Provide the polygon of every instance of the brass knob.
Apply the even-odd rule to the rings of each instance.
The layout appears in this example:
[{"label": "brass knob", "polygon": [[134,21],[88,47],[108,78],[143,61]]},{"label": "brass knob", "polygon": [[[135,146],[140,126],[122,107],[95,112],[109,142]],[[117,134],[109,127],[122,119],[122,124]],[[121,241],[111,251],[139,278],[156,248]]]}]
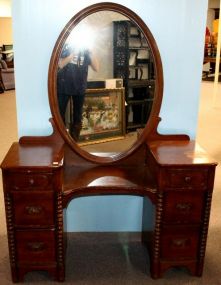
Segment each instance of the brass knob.
[{"label": "brass knob", "polygon": [[29,183],[30,185],[34,185],[34,181],[35,182],[33,178],[31,178],[30,180],[29,178]]},{"label": "brass knob", "polygon": [[184,179],[186,183],[190,183],[191,181],[191,177],[190,176],[186,176]]}]

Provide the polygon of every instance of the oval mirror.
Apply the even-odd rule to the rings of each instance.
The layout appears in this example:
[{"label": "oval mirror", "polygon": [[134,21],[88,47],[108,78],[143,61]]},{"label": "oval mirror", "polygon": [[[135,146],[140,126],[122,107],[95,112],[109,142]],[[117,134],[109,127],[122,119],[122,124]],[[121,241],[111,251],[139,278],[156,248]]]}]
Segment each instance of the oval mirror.
[{"label": "oval mirror", "polygon": [[[157,46],[151,33],[143,21],[133,12],[122,5],[111,3],[99,3],[86,8],[73,17],[63,30],[56,43],[51,59],[49,70],[49,100],[54,121],[63,138],[73,150],[85,158],[91,161],[104,163],[119,160],[132,154],[146,139],[155,126],[157,122],[162,98],[163,86],[163,78],[161,60]],[[142,130],[138,139],[137,132],[138,128]]]}]

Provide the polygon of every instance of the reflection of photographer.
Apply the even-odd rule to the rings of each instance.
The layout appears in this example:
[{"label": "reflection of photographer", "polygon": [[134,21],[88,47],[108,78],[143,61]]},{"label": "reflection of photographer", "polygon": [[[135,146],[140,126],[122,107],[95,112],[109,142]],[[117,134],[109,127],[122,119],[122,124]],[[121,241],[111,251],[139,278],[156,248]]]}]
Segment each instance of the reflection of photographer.
[{"label": "reflection of photographer", "polygon": [[67,44],[65,44],[62,50],[58,65],[59,65],[58,73],[57,78],[57,83],[58,101],[59,105],[60,113],[65,124],[65,115],[68,102],[72,97],[73,105],[73,113],[72,124],[70,128],[70,132],[72,136],[75,140],[78,140],[82,124],[81,123],[82,118],[82,114],[85,92],[87,85],[88,66],[90,65],[94,71],[98,71],[98,63],[95,57],[93,56],[91,51],[84,49],[77,51],[73,48]]}]

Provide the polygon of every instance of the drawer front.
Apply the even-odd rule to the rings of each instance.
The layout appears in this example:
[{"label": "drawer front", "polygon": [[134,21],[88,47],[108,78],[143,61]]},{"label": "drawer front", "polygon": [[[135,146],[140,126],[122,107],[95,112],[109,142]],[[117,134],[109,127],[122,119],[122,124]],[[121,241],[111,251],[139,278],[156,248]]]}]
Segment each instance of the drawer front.
[{"label": "drawer front", "polygon": [[199,229],[195,229],[186,227],[185,229],[185,227],[181,229],[180,228],[170,229],[165,229],[162,231],[161,244],[161,256],[162,258],[171,259],[190,259],[197,258],[197,253],[199,241]]},{"label": "drawer front", "polygon": [[37,226],[49,226],[54,224],[54,192],[36,192],[38,191],[30,192],[21,191],[19,192],[13,192],[12,196],[14,207],[14,222],[16,226],[28,225]]},{"label": "drawer front", "polygon": [[31,264],[38,263],[55,262],[56,260],[55,234],[55,232],[53,231],[45,231],[38,230],[34,231],[18,231],[15,233],[17,241],[16,243],[17,245],[16,252],[17,250],[18,263],[27,263]]},{"label": "drawer front", "polygon": [[204,205],[204,192],[198,191],[185,192],[181,191],[169,191],[165,193],[165,200],[163,212],[163,221],[169,223],[200,223],[202,218],[202,214]]},{"label": "drawer front", "polygon": [[33,173],[25,172],[27,173],[21,173],[17,172],[19,173],[14,173],[9,175],[7,179],[8,186],[13,190],[39,190],[52,189],[53,185],[52,184],[52,174],[44,173],[37,174]]},{"label": "drawer front", "polygon": [[169,188],[186,189],[206,189],[207,187],[207,181],[208,173],[207,169],[200,169],[202,170],[196,169],[170,169],[166,171],[164,180],[166,185],[165,186]]}]

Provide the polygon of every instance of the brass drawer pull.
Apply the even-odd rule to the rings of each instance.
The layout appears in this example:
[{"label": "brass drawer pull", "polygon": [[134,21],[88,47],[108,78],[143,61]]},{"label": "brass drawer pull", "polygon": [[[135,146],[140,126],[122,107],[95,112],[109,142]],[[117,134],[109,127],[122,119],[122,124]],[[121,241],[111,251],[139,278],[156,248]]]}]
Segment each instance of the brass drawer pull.
[{"label": "brass drawer pull", "polygon": [[192,206],[192,204],[190,203],[177,203],[176,205],[176,209],[180,211],[181,212],[189,212],[191,210]]},{"label": "brass drawer pull", "polygon": [[184,238],[185,239],[176,239],[172,240],[172,245],[176,247],[182,248],[186,247],[188,243],[188,239]]},{"label": "brass drawer pull", "polygon": [[41,213],[43,209],[41,206],[27,206],[26,205],[25,210],[27,213],[27,214],[32,215],[37,215]]},{"label": "brass drawer pull", "polygon": [[28,250],[33,251],[40,251],[44,250],[45,246],[45,243],[43,242],[30,242],[28,243],[27,244]]}]

